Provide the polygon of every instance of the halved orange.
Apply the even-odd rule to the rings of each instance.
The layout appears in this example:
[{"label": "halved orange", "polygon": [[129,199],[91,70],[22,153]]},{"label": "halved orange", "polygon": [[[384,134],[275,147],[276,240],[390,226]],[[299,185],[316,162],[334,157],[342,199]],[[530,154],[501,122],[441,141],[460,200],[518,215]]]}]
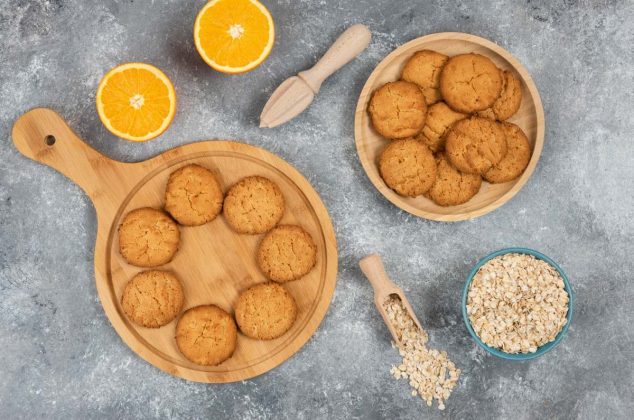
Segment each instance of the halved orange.
[{"label": "halved orange", "polygon": [[273,20],[268,10],[256,0],[212,0],[204,6],[197,16],[194,27],[194,37],[196,48],[206,63],[216,70],[226,73],[242,73],[253,69],[259,65],[267,58],[274,44],[275,33]]},{"label": "halved orange", "polygon": [[150,140],[162,134],[169,126],[174,116],[176,107],[176,97],[174,88],[168,77],[159,69],[151,65],[143,63],[126,63],[110,70],[102,79],[99,85],[96,96],[96,102],[98,114],[102,122],[109,131],[115,135],[127,140],[139,142]]}]

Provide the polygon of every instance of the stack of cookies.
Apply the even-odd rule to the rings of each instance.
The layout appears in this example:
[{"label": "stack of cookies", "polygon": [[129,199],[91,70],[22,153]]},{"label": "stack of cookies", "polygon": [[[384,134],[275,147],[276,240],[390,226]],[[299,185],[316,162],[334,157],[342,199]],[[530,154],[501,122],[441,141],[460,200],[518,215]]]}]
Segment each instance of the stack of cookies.
[{"label": "stack of cookies", "polygon": [[381,176],[389,187],[402,196],[414,197],[424,195],[440,206],[452,206],[465,203],[479,192],[483,179],[491,183],[509,182],[520,176],[528,165],[532,152],[528,139],[519,126],[506,121],[519,110],[522,100],[522,88],[520,80],[510,71],[502,71],[487,57],[473,53],[449,57],[435,51],[425,50],[416,53],[406,62],[401,74],[401,80],[387,83],[374,91],[367,107],[374,130],[391,141],[380,154],[378,165]]},{"label": "stack of cookies", "polygon": [[[234,305],[235,316],[214,304],[201,305],[189,309],[182,314],[175,327],[175,336],[178,349],[189,360],[200,365],[218,365],[232,356],[237,344],[239,332],[252,339],[267,340],[278,338],[290,330],[296,320],[298,309],[294,298],[282,284],[304,277],[315,266],[317,259],[317,248],[310,234],[298,225],[279,225],[285,211],[285,201],[282,192],[274,182],[262,176],[247,176],[231,187],[225,196],[218,178],[208,169],[194,163],[182,167],[171,174],[166,185],[164,210],[146,207],[130,211],[119,226],[119,250],[122,257],[130,264],[140,267],[156,267],[169,263],[178,250],[181,238],[179,226],[199,226],[215,220],[222,212],[227,223],[238,234],[266,234],[255,252],[258,265],[266,280],[242,291]],[[180,280],[174,272],[154,269],[138,273],[126,284],[121,301],[122,309],[129,319],[141,327],[158,328],[167,325],[178,317],[185,303],[185,294]]]}]

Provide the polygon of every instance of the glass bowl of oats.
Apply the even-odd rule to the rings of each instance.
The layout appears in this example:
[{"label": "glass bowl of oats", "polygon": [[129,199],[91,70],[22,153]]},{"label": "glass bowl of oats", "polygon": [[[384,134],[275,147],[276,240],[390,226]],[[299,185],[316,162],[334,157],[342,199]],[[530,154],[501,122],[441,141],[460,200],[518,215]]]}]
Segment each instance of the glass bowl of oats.
[{"label": "glass bowl of oats", "polygon": [[562,269],[550,258],[534,250],[523,248],[506,248],[494,252],[481,259],[471,271],[467,277],[463,291],[462,302],[463,318],[468,331],[477,344],[488,352],[498,357],[511,360],[527,360],[540,356],[556,346],[565,335],[572,320],[573,306],[573,294],[568,278]]}]

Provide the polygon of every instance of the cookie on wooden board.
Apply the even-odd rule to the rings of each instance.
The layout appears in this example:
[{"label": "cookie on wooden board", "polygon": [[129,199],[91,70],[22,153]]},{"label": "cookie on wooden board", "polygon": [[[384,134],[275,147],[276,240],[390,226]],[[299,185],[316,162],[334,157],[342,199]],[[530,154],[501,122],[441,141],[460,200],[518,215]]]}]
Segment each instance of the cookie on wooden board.
[{"label": "cookie on wooden board", "polygon": [[492,107],[478,113],[479,116],[502,121],[506,120],[513,116],[520,108],[522,99],[522,88],[520,80],[510,71],[503,71],[503,88],[499,98],[495,102]]},{"label": "cookie on wooden board", "polygon": [[155,270],[149,270],[137,274],[127,283],[122,296],[121,303],[124,313],[134,322],[139,325],[150,328],[157,328],[167,324],[177,317],[183,307],[184,296],[181,284],[175,275],[171,272]]},{"label": "cookie on wooden board", "polygon": [[423,194],[431,187],[435,180],[436,176],[436,164],[432,153],[428,147],[423,143],[411,138],[406,139],[401,139],[390,142],[380,155],[379,160],[379,171],[381,176],[387,185],[400,195],[414,197]]},{"label": "cookie on wooden board", "polygon": [[505,135],[499,123],[489,119],[480,117],[473,117],[459,121],[452,126],[446,135],[445,151],[450,162],[460,171],[473,174],[482,174],[501,161],[507,152],[507,147]]},{"label": "cookie on wooden board", "polygon": [[444,102],[438,102],[428,108],[426,122],[421,133],[414,138],[420,140],[428,146],[432,152],[437,152],[444,149],[445,139],[445,135],[448,129],[456,122],[466,118],[469,115],[454,111]]},{"label": "cookie on wooden board", "polygon": [[177,224],[170,216],[160,210],[147,207],[130,211],[124,218],[118,229],[119,237],[119,249],[122,256],[127,262],[133,265],[143,267],[151,267],[163,265],[171,261],[179,247],[180,239],[180,232]]},{"label": "cookie on wooden board", "polygon": [[227,312],[215,305],[202,305],[187,310],[180,318],[176,326],[176,342],[180,352],[189,360],[194,363],[207,366],[215,366],[230,358],[236,348],[237,338],[237,328],[233,317]]},{"label": "cookie on wooden board", "polygon": [[489,182],[494,183],[501,183],[508,182],[520,176],[526,168],[530,160],[532,152],[529,140],[521,128],[514,124],[505,122],[500,124],[505,136],[507,144],[507,152],[503,159],[490,169],[484,173],[483,177]]},{"label": "cookie on wooden board", "polygon": [[216,218],[221,211],[223,200],[223,193],[219,182],[214,174],[208,169],[196,164],[188,164],[171,173],[168,180],[165,193],[165,209],[179,224],[190,226],[202,225]]},{"label": "cookie on wooden board", "polygon": [[417,52],[406,62],[401,75],[402,80],[417,84],[423,93],[427,105],[434,104],[442,99],[439,87],[441,70],[449,57],[445,55],[432,50],[423,50]]},{"label": "cookie on wooden board", "polygon": [[241,332],[247,336],[255,339],[268,340],[278,338],[287,332],[295,322],[298,311],[296,303],[291,294],[280,284],[273,282],[268,282],[255,285],[244,291],[239,295],[235,310],[236,320]]},{"label": "cookie on wooden board", "polygon": [[368,109],[372,124],[376,131],[384,137],[392,139],[410,137],[419,133],[424,126],[427,108],[424,95],[416,84],[404,81],[388,82],[375,90],[369,102]]},{"label": "cookie on wooden board", "polygon": [[229,189],[224,201],[223,212],[227,222],[237,233],[252,234],[259,234],[271,230],[281,219],[285,210],[285,202],[282,192],[275,183],[267,178],[259,176],[250,176],[243,179]]},{"label": "cookie on wooden board", "polygon": [[468,201],[477,194],[481,186],[482,182],[481,176],[476,174],[469,174],[461,172],[450,164],[445,155],[442,153],[436,156],[438,170],[436,180],[432,186],[425,195],[440,206],[453,206],[462,204]]},{"label": "cookie on wooden board", "polygon": [[502,76],[500,71],[490,59],[482,55],[471,53],[451,57],[444,66],[440,77],[440,90],[444,100],[455,111],[466,113],[472,113],[485,110],[493,105],[500,95],[502,88]]},{"label": "cookie on wooden board", "polygon": [[257,253],[257,262],[261,270],[270,279],[282,283],[298,279],[307,274],[316,264],[317,254],[317,248],[310,234],[301,227],[296,225],[280,225],[269,232],[260,243]]}]

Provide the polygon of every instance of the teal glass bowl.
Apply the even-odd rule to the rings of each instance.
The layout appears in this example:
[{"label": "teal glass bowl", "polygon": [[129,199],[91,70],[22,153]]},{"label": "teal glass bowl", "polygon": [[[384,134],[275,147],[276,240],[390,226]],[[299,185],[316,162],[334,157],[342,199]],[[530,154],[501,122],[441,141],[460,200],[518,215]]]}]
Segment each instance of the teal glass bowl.
[{"label": "teal glass bowl", "polygon": [[[462,301],[462,312],[464,322],[468,331],[471,336],[479,346],[491,354],[498,357],[509,360],[529,360],[540,356],[547,352],[559,344],[565,336],[572,321],[574,295],[568,278],[560,266],[547,256],[535,250],[524,248],[505,248],[489,254],[480,260],[468,274],[463,290]],[[539,347],[535,353],[507,353],[495,348],[489,347],[477,336],[470,323],[467,312],[467,297],[470,284],[477,271],[487,262],[495,257],[510,253],[515,253],[531,255],[538,259],[546,262],[556,269],[562,278],[564,283],[564,287],[569,296],[569,300],[567,318],[567,323],[552,342],[547,343]]]}]

